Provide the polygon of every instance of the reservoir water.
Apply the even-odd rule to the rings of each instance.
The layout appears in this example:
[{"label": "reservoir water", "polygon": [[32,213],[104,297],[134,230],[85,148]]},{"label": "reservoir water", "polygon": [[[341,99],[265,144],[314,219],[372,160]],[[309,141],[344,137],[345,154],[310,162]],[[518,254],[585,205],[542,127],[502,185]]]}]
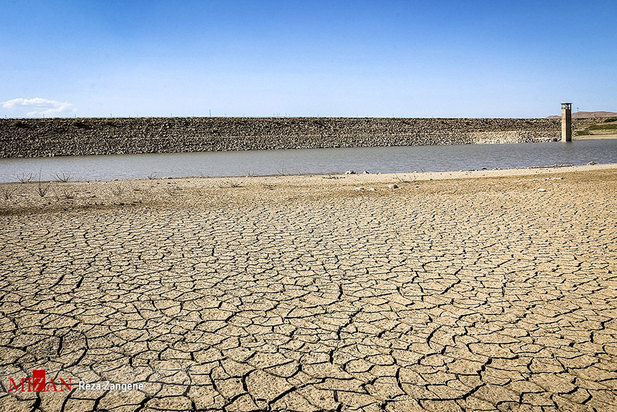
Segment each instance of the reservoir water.
[{"label": "reservoir water", "polygon": [[587,140],[568,143],[557,142],[543,143],[458,145],[437,146],[314,149],[156,154],[90,156],[0,159],[0,182],[15,182],[30,177],[34,180],[56,180],[66,176],[73,180],[102,180],[202,176],[232,176],[294,174],[339,174],[351,169],[359,173],[365,170],[374,173],[437,171],[447,171],[536,167],[555,165],[582,165],[592,161],[598,163],[617,163],[617,140]]}]

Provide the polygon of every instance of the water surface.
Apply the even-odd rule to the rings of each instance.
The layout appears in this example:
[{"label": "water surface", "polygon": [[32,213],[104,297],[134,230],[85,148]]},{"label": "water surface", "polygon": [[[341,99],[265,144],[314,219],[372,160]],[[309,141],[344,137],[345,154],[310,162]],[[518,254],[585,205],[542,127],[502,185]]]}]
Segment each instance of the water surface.
[{"label": "water surface", "polygon": [[113,155],[0,159],[0,182],[18,181],[31,175],[34,180],[54,180],[65,176],[75,180],[96,180],[135,179],[151,177],[234,176],[290,174],[316,174],[343,173],[349,169],[359,173],[365,170],[374,173],[475,170],[482,169],[536,167],[554,165],[582,165],[592,161],[599,163],[617,163],[617,140],[585,140],[568,143],[556,142],[540,143],[389,147],[280,150],[124,155]]}]

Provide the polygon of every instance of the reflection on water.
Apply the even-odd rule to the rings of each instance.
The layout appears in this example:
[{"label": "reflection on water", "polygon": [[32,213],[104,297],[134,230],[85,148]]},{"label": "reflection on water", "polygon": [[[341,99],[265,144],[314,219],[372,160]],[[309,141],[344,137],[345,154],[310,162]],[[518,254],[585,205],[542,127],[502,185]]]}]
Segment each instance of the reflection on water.
[{"label": "reflection on water", "polygon": [[510,144],[357,148],[315,149],[227,152],[126,155],[113,155],[16,159],[0,159],[0,182],[19,181],[20,177],[32,175],[34,180],[55,180],[63,176],[70,176],[72,180],[106,180],[157,177],[218,176],[272,175],[281,174],[316,174],[343,173],[347,170],[378,172],[382,173],[424,171],[447,171],[544,166],[559,164],[580,165],[593,161],[597,163],[617,163],[617,140],[588,140],[588,141]]}]

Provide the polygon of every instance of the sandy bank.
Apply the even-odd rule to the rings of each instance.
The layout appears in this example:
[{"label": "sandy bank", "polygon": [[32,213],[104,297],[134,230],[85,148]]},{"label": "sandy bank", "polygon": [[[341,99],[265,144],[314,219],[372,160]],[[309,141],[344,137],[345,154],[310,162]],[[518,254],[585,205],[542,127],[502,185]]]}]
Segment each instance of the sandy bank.
[{"label": "sandy bank", "polygon": [[[167,206],[184,207],[210,205],[224,205],[232,203],[258,200],[263,201],[283,201],[287,199],[302,197],[314,199],[326,196],[371,195],[391,194],[397,189],[413,186],[431,191],[444,187],[444,182],[451,180],[477,181],[480,186],[497,181],[504,183],[562,176],[600,176],[617,173],[617,164],[496,170],[383,174],[324,175],[209,178],[184,178],[117,181],[15,183],[0,183],[0,213],[17,213],[63,211],[86,208],[133,207],[163,207]],[[469,190],[473,190],[473,184],[465,183]]]},{"label": "sandy bank", "polygon": [[617,134],[594,134],[592,135],[587,135],[575,136],[574,135],[573,140],[598,140],[613,139],[617,139]]}]

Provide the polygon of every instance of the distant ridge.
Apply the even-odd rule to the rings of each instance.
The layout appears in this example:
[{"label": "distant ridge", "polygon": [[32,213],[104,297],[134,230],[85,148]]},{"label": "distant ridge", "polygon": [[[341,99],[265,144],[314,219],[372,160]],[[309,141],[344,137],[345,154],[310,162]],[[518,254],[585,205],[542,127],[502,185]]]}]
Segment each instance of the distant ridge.
[{"label": "distant ridge", "polygon": [[[598,111],[588,112],[582,111],[572,113],[572,118],[576,119],[589,118],[596,118],[613,117],[617,117],[617,112]],[[560,118],[560,115],[554,115],[546,117],[550,119]]]}]

